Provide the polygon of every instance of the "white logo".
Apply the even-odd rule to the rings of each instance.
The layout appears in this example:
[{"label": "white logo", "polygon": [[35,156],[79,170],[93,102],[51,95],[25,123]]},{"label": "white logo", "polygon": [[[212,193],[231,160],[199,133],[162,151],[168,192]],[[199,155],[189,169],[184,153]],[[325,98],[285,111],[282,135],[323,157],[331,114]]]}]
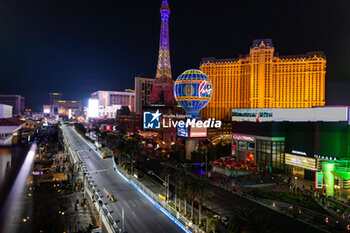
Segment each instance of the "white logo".
[{"label": "white logo", "polygon": [[160,121],[161,123],[160,118],[161,114],[158,109],[156,112],[144,112],[143,115],[143,123],[144,129],[160,129],[161,126]]}]

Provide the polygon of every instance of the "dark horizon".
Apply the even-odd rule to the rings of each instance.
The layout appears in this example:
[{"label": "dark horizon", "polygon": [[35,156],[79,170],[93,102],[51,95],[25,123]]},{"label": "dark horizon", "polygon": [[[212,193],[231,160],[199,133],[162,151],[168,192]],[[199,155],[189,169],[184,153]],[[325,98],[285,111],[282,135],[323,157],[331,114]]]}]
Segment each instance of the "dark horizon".
[{"label": "dark horizon", "polygon": [[[49,103],[49,92],[62,92],[64,99],[82,100],[84,104],[92,92],[99,90],[115,90],[134,89],[134,76],[140,76],[153,78],[156,70],[159,40],[161,0],[149,2],[141,1],[126,2],[106,1],[98,3],[80,0],[75,2],[65,1],[51,1],[19,2],[7,1],[0,6],[0,52],[1,69],[0,94],[20,94],[26,98],[26,107],[37,111],[41,109],[41,105]],[[300,54],[313,51],[323,51],[327,58],[326,89],[326,105],[349,105],[350,94],[348,90],[350,73],[350,32],[348,28],[350,24],[350,2],[343,0],[330,4],[326,1],[313,0],[306,2],[300,0],[291,2],[267,1],[234,2],[226,1],[221,4],[214,4],[210,1],[169,1],[170,9],[170,51],[173,80],[188,68],[198,68],[202,57],[231,58],[248,53],[253,39],[271,38],[276,51],[280,56]]]}]

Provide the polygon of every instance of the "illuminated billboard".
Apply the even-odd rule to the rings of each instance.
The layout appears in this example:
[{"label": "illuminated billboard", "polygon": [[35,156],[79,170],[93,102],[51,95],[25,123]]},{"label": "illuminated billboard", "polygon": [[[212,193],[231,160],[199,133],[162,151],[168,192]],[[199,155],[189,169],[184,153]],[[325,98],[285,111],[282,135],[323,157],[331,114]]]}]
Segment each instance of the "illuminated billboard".
[{"label": "illuminated billboard", "polygon": [[43,113],[46,114],[50,114],[51,112],[51,106],[49,105],[43,105]]},{"label": "illuminated billboard", "polygon": [[232,112],[232,121],[243,121],[258,122],[262,122],[273,121],[273,110],[271,109],[233,109]]},{"label": "illuminated billboard", "polygon": [[181,137],[196,138],[206,138],[207,136],[207,128],[203,127],[186,127],[186,125],[181,125],[180,123],[177,127],[177,135]]},{"label": "illuminated billboard", "polygon": [[255,138],[251,136],[246,135],[242,135],[234,134],[232,136],[233,141],[234,140],[242,141],[255,142]]},{"label": "illuminated billboard", "polygon": [[88,103],[88,107],[87,116],[89,118],[97,118],[98,116],[99,109],[98,107],[99,103],[98,99],[94,98],[90,98]]},{"label": "illuminated billboard", "polygon": [[285,153],[285,164],[294,166],[306,169],[316,171],[317,169],[317,165],[316,160],[317,159],[308,157],[296,155]]},{"label": "illuminated billboard", "polygon": [[321,172],[316,172],[315,177],[315,188],[318,189],[322,189],[323,187],[323,173]]},{"label": "illuminated billboard", "polygon": [[187,129],[186,125],[179,125],[178,123],[177,128],[177,135],[180,137],[188,137],[188,127]]},{"label": "illuminated billboard", "polygon": [[333,122],[346,121],[350,122],[348,119],[349,111],[349,107],[316,107],[312,108],[290,108],[286,109],[278,108],[243,109],[232,109],[232,121],[236,121],[263,122],[270,122],[268,121],[281,122],[285,121],[294,122],[309,122],[307,121],[315,122],[320,121]]},{"label": "illuminated billboard", "polygon": [[207,128],[203,127],[199,128],[200,127],[190,127],[190,128],[189,132],[190,130],[189,137],[192,138],[203,138],[207,137]]}]

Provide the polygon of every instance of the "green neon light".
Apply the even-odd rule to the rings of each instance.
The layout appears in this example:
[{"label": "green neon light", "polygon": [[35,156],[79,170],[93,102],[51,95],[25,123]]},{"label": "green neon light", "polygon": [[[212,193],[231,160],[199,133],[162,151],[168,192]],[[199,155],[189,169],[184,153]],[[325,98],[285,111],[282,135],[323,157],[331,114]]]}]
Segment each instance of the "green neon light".
[{"label": "green neon light", "polygon": [[334,196],[334,176],[333,172],[336,164],[328,162],[323,162],[322,165],[323,174],[325,187],[326,188],[326,192],[327,196]]}]

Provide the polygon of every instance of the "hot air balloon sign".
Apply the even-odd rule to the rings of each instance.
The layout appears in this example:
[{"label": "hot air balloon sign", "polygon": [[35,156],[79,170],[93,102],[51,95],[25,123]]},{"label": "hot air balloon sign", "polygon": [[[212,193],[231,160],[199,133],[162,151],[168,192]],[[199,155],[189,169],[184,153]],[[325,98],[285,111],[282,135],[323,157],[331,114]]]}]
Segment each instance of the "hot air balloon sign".
[{"label": "hot air balloon sign", "polygon": [[213,87],[211,83],[209,78],[201,71],[196,69],[191,69],[184,72],[176,79],[174,87],[174,95],[177,102],[180,106],[186,110],[186,114],[191,118],[199,119],[199,111],[207,105],[212,97]]}]

